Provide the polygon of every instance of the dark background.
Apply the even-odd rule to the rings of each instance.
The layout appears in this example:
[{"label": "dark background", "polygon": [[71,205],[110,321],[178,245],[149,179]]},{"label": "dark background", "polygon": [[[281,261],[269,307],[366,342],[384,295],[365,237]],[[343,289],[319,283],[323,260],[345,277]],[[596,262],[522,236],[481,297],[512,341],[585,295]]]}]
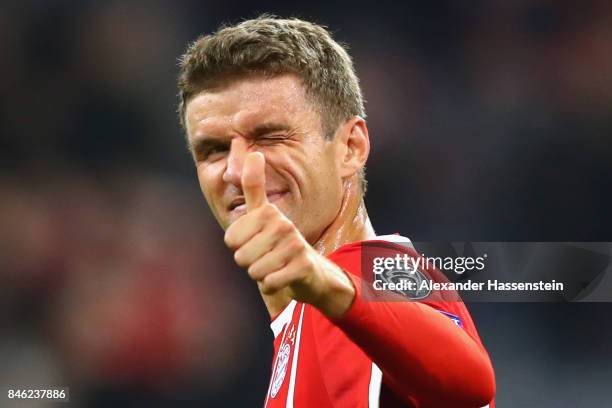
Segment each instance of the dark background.
[{"label": "dark background", "polygon": [[[274,1],[259,5],[244,1],[22,1],[0,6],[0,386],[70,386],[73,407],[261,407],[268,383],[272,346],[268,318],[253,283],[235,265],[201,196],[175,113],[177,60],[189,41],[225,22],[234,22],[266,12],[306,18],[329,26],[336,38],[349,44],[365,94],[372,148],[368,169],[369,191],[365,201],[378,234],[397,232],[420,241],[612,241],[610,170],[612,159],[612,3],[605,1],[535,1],[331,2],[326,3]],[[565,407],[608,406],[612,373],[612,307],[607,303],[476,303],[469,306],[496,369],[499,407]],[[2,396],[0,406],[11,404]]]}]

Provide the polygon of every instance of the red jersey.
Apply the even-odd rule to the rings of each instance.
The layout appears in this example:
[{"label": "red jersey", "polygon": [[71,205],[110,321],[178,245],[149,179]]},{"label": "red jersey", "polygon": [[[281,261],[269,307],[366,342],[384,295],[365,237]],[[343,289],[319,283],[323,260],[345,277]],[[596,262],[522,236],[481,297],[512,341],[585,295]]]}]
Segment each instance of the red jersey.
[{"label": "red jersey", "polygon": [[[363,241],[341,247],[327,257],[345,271],[354,284],[356,291],[355,300],[347,312],[339,319],[330,320],[313,306],[293,300],[273,319],[271,326],[274,336],[274,353],[271,378],[264,407],[332,408],[457,407],[493,407],[494,379],[490,361],[466,307],[461,301],[445,302],[377,302],[364,300],[366,285],[362,285],[361,250]],[[419,256],[413,249],[401,247],[401,251],[413,256]],[[403,237],[393,236],[393,241]]]}]

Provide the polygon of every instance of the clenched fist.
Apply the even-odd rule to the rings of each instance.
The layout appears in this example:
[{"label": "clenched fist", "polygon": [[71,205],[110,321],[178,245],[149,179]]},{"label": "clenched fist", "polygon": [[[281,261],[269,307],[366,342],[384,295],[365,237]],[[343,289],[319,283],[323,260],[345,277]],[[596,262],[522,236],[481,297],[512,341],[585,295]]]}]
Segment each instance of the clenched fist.
[{"label": "clenched fist", "polygon": [[340,317],[350,306],[356,294],[350,280],[339,267],[320,254],[308,243],[294,224],[274,205],[268,202],[265,186],[265,158],[260,152],[249,153],[245,160],[241,180],[247,213],[232,223],[226,231],[224,240],[227,246],[234,251],[234,258],[238,265],[248,270],[249,276],[259,283],[260,291],[266,295],[272,295],[286,288],[288,295],[295,300],[311,304],[316,307],[327,316],[333,318]]}]

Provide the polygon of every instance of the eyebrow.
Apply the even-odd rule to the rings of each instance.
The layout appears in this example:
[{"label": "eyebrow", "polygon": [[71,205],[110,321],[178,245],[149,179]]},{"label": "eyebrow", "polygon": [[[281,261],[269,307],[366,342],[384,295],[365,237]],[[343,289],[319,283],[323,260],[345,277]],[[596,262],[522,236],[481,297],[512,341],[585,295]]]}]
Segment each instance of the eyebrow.
[{"label": "eyebrow", "polygon": [[267,122],[256,125],[249,133],[251,137],[256,138],[263,135],[279,131],[287,131],[291,130],[291,127],[285,124],[274,122]]}]

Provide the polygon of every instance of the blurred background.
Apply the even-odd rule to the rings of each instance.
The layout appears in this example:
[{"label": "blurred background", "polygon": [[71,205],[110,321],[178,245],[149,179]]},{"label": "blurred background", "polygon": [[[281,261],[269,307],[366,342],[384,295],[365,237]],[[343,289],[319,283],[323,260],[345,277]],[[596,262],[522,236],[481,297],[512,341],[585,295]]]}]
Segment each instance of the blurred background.
[{"label": "blurred background", "polygon": [[[414,240],[535,241],[612,241],[612,114],[612,3],[608,1],[533,1],[333,2],[326,3],[274,1],[255,7],[248,1],[24,1],[3,2],[0,23],[0,375],[0,386],[70,386],[73,407],[261,407],[267,387],[273,347],[269,321],[254,284],[235,265],[199,192],[194,170],[175,114],[177,59],[191,39],[220,25],[267,12],[310,19],[329,26],[337,38],[349,44],[364,91],[373,151],[368,166],[369,191],[365,201],[378,234],[400,232]],[[496,369],[499,407],[561,407],[608,406],[612,373],[612,307],[609,303],[533,304],[476,303],[469,306]],[[2,396],[0,407],[11,404]]]}]

